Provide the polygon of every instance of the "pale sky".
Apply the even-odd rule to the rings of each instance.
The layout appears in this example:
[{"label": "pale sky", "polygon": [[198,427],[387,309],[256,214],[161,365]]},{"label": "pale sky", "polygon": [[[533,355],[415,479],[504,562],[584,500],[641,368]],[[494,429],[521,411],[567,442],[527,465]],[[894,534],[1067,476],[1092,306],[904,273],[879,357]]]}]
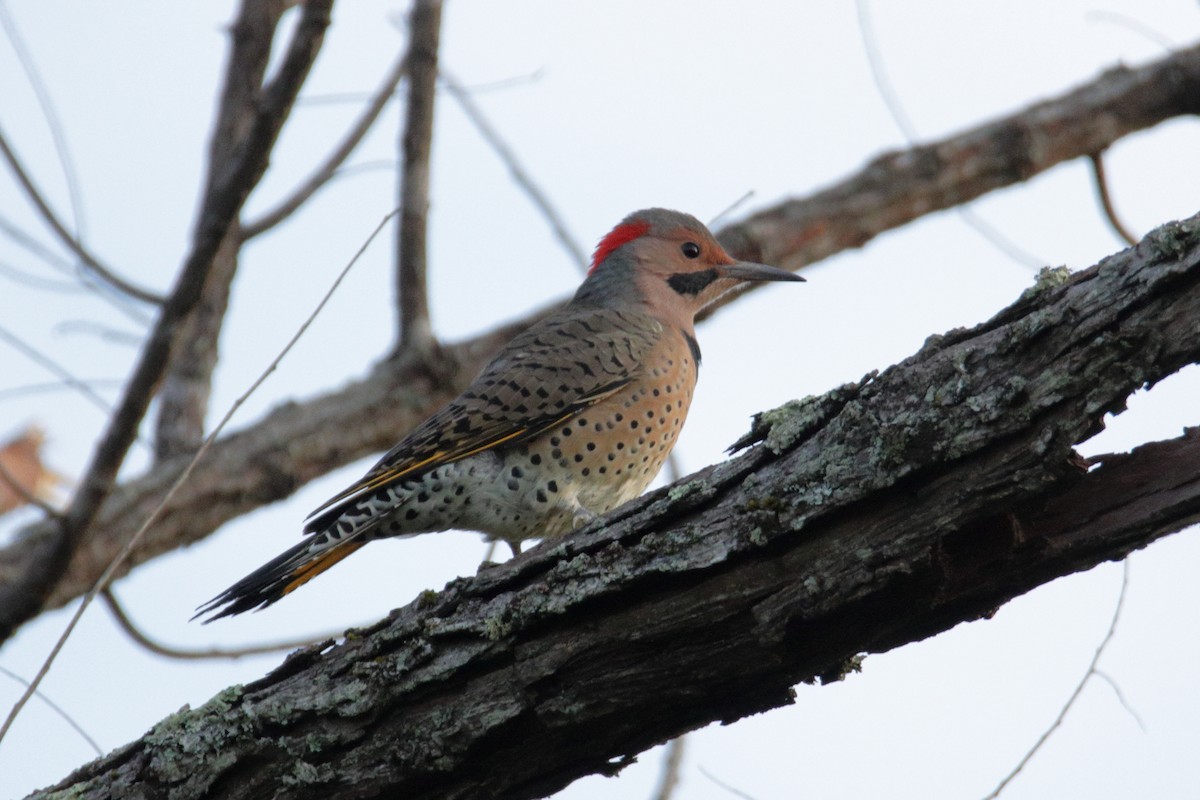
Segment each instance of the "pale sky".
[{"label": "pale sky", "polygon": [[[710,219],[750,190],[755,194],[733,217],[817,190],[854,172],[877,154],[907,145],[872,80],[853,3],[511,2],[448,0],[441,62],[468,86],[488,87],[475,98],[586,248],[633,209],[661,204]],[[865,660],[863,672],[831,687],[798,687],[795,705],[691,736],[676,798],[718,800],[733,797],[700,770],[755,798],[984,797],[1045,730],[1082,676],[1109,623],[1121,584],[1122,566],[1109,564],[1031,592],[986,620]],[[163,291],[187,247],[233,3],[6,1],[57,109],[80,183],[83,240],[126,275]],[[758,411],[853,380],[915,352],[927,335],[983,321],[1021,294],[1035,271],[995,248],[952,211],[934,215],[806,271],[807,284],[760,290],[699,328],[705,366],[678,453],[686,472],[717,461]],[[1086,82],[1118,63],[1138,65],[1200,40],[1200,6],[1184,1],[951,3],[868,3],[881,61],[920,138],[943,137]],[[1122,623],[1101,664],[1146,726],[1144,732],[1105,682],[1093,682],[1055,736],[1003,797],[1191,798],[1200,784],[1197,687],[1200,538],[1192,529],[1134,555]],[[296,541],[305,514],[368,467],[369,459],[312,483],[290,500],[237,519],[202,544],[155,561],[115,586],[131,614],[152,636],[179,646],[236,645],[362,625],[459,575],[472,574],[486,547],[475,533],[453,533],[375,544],[269,610],[204,627],[188,621],[194,607]],[[580,273],[458,107],[441,97],[434,146],[430,248],[433,325],[445,340],[466,337],[573,291]],[[290,223],[247,247],[237,281],[212,402],[214,420],[259,375],[396,199],[393,168],[399,105],[351,161],[366,167],[336,182]],[[224,662],[173,662],[141,651],[98,605],[89,610],[42,687],[106,750],[125,744],[183,705],[199,706],[224,687],[264,675],[283,655]],[[393,21],[403,5],[357,0],[340,4],[316,68],[247,217],[274,205],[338,139],[359,106],[320,98],[371,91],[405,41]],[[234,420],[237,428],[289,398],[313,396],[358,376],[385,352],[392,336],[389,238],[375,244],[298,347]],[[1042,264],[1084,267],[1121,248],[1097,209],[1086,164],[1076,162],[974,203],[970,208]],[[137,351],[82,324],[137,334],[143,326],[89,292],[63,293],[16,281],[0,273],[0,321],[84,379],[122,379]],[[1200,123],[1183,119],[1121,141],[1106,158],[1116,205],[1137,232],[1198,211]],[[0,342],[0,438],[36,421],[48,431],[47,460],[64,475],[80,476],[105,416],[74,392],[7,394],[3,390],[52,380],[43,369]],[[0,746],[0,799],[55,782],[95,755],[84,740],[35,699]],[[0,41],[0,124],[65,219],[72,206],[44,118],[7,38]],[[1194,402],[1200,383],[1193,368],[1136,397],[1105,433],[1080,448],[1089,454],[1123,449],[1200,423]],[[662,758],[656,748],[616,779],[584,778],[559,795],[570,800],[651,796]],[[66,610],[43,615],[0,650],[0,667],[31,678],[66,621]],[[2,214],[49,242],[6,171],[0,179]],[[0,266],[65,281],[0,235]],[[23,688],[0,675],[0,705],[6,713]],[[29,511],[0,519],[0,538],[37,516]],[[134,448],[127,476],[146,468],[146,451]]]}]

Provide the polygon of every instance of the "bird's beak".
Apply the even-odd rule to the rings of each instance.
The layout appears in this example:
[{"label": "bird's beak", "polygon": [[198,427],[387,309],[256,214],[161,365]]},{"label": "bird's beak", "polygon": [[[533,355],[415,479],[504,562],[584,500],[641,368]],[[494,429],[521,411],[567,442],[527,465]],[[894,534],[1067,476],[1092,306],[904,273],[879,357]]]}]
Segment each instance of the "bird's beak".
[{"label": "bird's beak", "polygon": [[788,271],[767,265],[750,262],[737,262],[719,267],[718,272],[724,277],[729,277],[744,281],[784,281],[803,282],[807,279]]}]

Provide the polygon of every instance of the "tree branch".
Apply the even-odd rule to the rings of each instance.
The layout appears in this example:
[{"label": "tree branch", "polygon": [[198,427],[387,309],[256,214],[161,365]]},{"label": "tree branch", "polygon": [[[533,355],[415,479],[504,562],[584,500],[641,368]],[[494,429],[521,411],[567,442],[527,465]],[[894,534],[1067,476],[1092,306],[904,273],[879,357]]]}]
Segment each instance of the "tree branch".
[{"label": "tree branch", "polygon": [[216,251],[198,302],[186,319],[159,390],[158,416],[154,440],[154,452],[157,462],[195,453],[203,441],[213,374],[219,358],[219,338],[228,304],[231,285],[237,270],[240,241],[235,221]]},{"label": "tree branch", "polygon": [[808,197],[784,202],[723,230],[718,238],[733,256],[795,270],[848,249],[862,247],[876,236],[931,213],[967,203],[991,191],[1025,181],[1061,163],[1103,151],[1122,138],[1175,116],[1200,115],[1200,44],[1138,68],[1114,67],[1093,81],[1068,93],[937,142],[879,156],[857,175]]},{"label": "tree branch", "polygon": [[411,40],[408,55],[409,90],[404,133],[402,139],[403,159],[400,192],[401,217],[397,237],[397,310],[399,318],[399,348],[427,353],[433,343],[427,296],[427,262],[426,253],[431,151],[442,5],[441,0],[416,0],[410,19]]},{"label": "tree branch", "polygon": [[47,225],[60,241],[69,250],[92,272],[111,286],[131,297],[147,303],[158,304],[164,302],[161,296],[131,283],[103,264],[83,246],[61,221],[43,197],[41,192],[26,171],[4,134],[0,130],[0,154],[8,165],[31,203]]},{"label": "tree branch", "polygon": [[[204,428],[213,371],[218,360],[218,340],[228,302],[230,286],[236,274],[241,237],[235,220],[225,232],[214,256],[198,302],[183,323],[183,330],[161,386],[158,418],[155,433],[155,454],[157,461],[194,453],[204,439]],[[208,174],[209,186],[237,157],[245,139],[255,123],[256,108],[271,55],[273,39],[287,4],[281,0],[259,0],[244,3],[232,28],[231,51],[209,151]]]},{"label": "tree branch", "polygon": [[314,172],[280,203],[257,219],[242,226],[241,237],[243,242],[269,230],[287,219],[333,178],[343,163],[353,152],[377,120],[382,111],[391,100],[408,66],[408,54],[403,52],[395,62],[357,120],[337,146]]},{"label": "tree branch", "polygon": [[[861,172],[809,198],[785,201],[719,233],[724,243],[736,257],[800,267],[866,241],[891,226],[899,226],[956,198],[973,199],[1003,180],[1019,182],[1023,172],[994,166],[1001,153],[1014,162],[1036,165],[1040,172],[1061,161],[1088,155],[1099,141],[1109,141],[1176,116],[1194,113],[1200,94],[1200,47],[1195,47],[1136,70],[1113,69],[1083,88],[941,143],[879,158]],[[438,365],[415,357],[381,364],[373,373],[334,392],[279,407],[255,424],[214,444],[210,459],[197,467],[192,480],[129,561],[129,568],[206,536],[232,518],[287,497],[306,482],[354,460],[381,451],[460,391],[503,343],[543,314],[538,311],[475,339],[443,347]],[[121,487],[103,508],[88,547],[79,552],[46,605],[55,608],[87,591],[183,467],[182,462],[169,462]],[[0,592],[29,569],[53,528],[34,523],[13,544],[0,550]]]},{"label": "tree branch", "polygon": [[515,153],[483,113],[469,91],[443,67],[439,72],[440,79],[450,94],[459,104],[465,114],[507,168],[513,180],[526,194],[548,223],[555,237],[574,262],[581,270],[586,271],[590,260],[585,250],[574,239],[561,216],[544,191],[540,188],[520,162]]},{"label": "tree branch", "polygon": [[[727,722],[791,702],[795,682],[839,679],[862,653],[882,652],[981,617],[1043,582],[1125,554],[1200,518],[1200,470],[1165,476],[1159,462],[1163,451],[1196,453],[1197,437],[1151,446],[1084,472],[1072,450],[1134,391],[1200,359],[1200,220],[1199,216],[1158,229],[1136,246],[1075,275],[1050,270],[1012,305],[976,328],[932,337],[918,353],[878,375],[760,415],[739,456],[634,502],[586,529],[426,596],[333,647],[324,644],[298,652],[261,681],[225,690],[203,707],[172,715],[143,738],[84,768],[40,797],[90,795],[195,798],[281,797],[531,798],[544,796],[589,773],[615,773],[638,751],[712,721]],[[1102,498],[1098,520],[1088,506],[1062,504],[1081,495]],[[1136,496],[1113,494],[1133,473],[1141,480]]]},{"label": "tree branch", "polygon": [[332,0],[310,0],[277,77],[265,88],[252,126],[242,140],[240,152],[211,173],[189,255],[148,339],[123,396],[55,533],[40,542],[39,554],[29,565],[28,571],[0,584],[0,641],[7,639],[18,626],[37,613],[65,570],[107,496],[165,368],[180,325],[200,298],[201,290],[217,250],[250,191],[265,171],[269,152],[318,50],[328,23]]}]

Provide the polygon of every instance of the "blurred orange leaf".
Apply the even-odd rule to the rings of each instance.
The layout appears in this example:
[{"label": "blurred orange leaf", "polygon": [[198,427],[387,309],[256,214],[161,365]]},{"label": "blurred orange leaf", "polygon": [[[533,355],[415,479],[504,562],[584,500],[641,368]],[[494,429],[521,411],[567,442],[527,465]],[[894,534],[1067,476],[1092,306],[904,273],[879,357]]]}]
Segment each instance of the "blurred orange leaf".
[{"label": "blurred orange leaf", "polygon": [[36,425],[30,425],[15,438],[0,446],[0,516],[29,503],[31,497],[40,500],[48,499],[52,488],[62,481],[60,477],[43,464],[40,451],[45,439],[44,431]]}]

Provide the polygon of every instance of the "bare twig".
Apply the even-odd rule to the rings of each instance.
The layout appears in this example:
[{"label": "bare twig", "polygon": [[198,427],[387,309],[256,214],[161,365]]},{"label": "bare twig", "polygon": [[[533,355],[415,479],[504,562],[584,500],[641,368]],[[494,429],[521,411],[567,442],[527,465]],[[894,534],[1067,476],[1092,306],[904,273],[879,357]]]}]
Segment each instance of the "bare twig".
[{"label": "bare twig", "polygon": [[1116,235],[1127,244],[1133,246],[1139,239],[1131,233],[1128,227],[1124,225],[1117,215],[1111,199],[1102,154],[1098,152],[1089,155],[1097,195],[1106,218]]},{"label": "bare twig", "polygon": [[1084,19],[1111,23],[1137,33],[1161,47],[1167,54],[1175,49],[1176,45],[1169,37],[1132,16],[1113,11],[1101,10],[1093,10],[1084,13]]},{"label": "bare twig", "polygon": [[0,273],[13,282],[44,291],[65,294],[77,294],[89,292],[88,287],[82,286],[76,281],[72,282],[59,279],[41,277],[6,262],[0,262]]},{"label": "bare twig", "polygon": [[[34,694],[84,739],[96,754],[100,758],[105,752],[93,738],[63,709],[42,692],[36,690]],[[4,667],[0,665],[0,673],[14,681],[28,687],[30,682]]]},{"label": "bare twig", "polygon": [[752,198],[756,192],[751,188],[708,221],[708,228],[713,229],[719,225],[724,218],[731,214]]},{"label": "bare twig", "polygon": [[[226,170],[210,176],[192,247],[173,290],[164,305],[126,388],[57,532],[44,543],[28,571],[0,589],[0,639],[6,639],[17,626],[38,612],[77,549],[99,507],[107,497],[165,368],[181,322],[196,304],[217,249],[249,193],[265,171],[268,156],[289,109],[315,57],[328,24],[332,0],[308,0],[288,51],[280,65],[277,76],[261,93],[255,117],[236,158],[230,159]],[[28,698],[20,702],[10,719]]]},{"label": "bare twig", "polygon": [[[76,387],[62,381],[54,381],[7,387],[0,389],[0,401],[31,394],[52,393],[64,390],[77,391]],[[119,388],[123,385],[122,381],[115,379],[98,378],[96,379],[75,379],[79,385],[89,387],[94,391],[95,387],[114,388]]]},{"label": "bare twig", "polygon": [[985,796],[985,800],[993,800],[998,797],[1009,783],[1016,777],[1062,723],[1091,678],[1098,674],[1097,665],[1106,648],[1115,634],[1126,596],[1129,579],[1129,563],[1127,559],[1123,563],[1122,581],[1118,600],[1108,630],[1095,652],[1087,670],[1051,725],[1046,729],[1031,748],[1019,762],[1000,782],[992,792]]},{"label": "bare twig", "polygon": [[[891,117],[909,144],[914,144],[920,138],[897,93],[889,80],[875,35],[867,0],[855,0],[860,32],[873,81]],[[1027,252],[993,226],[987,223],[969,208],[961,205],[956,211],[966,223],[999,250],[1017,262],[1034,269],[1045,266],[1047,262]]]},{"label": "bare twig", "polygon": [[686,734],[675,738],[667,744],[660,781],[653,796],[653,800],[670,800],[680,781],[680,771],[686,746]]},{"label": "bare twig", "polygon": [[2,131],[0,131],[0,152],[30,201],[50,228],[66,247],[79,258],[89,270],[110,285],[129,296],[147,303],[157,304],[163,302],[163,298],[159,295],[131,283],[103,264],[85,248],[63,224],[45,200],[37,186],[26,172],[21,162]]},{"label": "bare twig", "polygon": [[466,88],[443,67],[440,71],[441,81],[449,93],[459,104],[467,116],[508,169],[514,181],[526,194],[548,222],[555,237],[581,269],[586,269],[589,259],[585,251],[568,230],[566,224],[549,199],[528,173],[501,135],[491,124]]},{"label": "bare twig", "polygon": [[1120,687],[1112,677],[1105,672],[1097,669],[1093,673],[1095,677],[1104,681],[1112,690],[1125,711],[1133,718],[1143,733],[1147,731],[1146,725],[1141,717],[1128,701]]},{"label": "bare twig", "polygon": [[0,27],[3,27],[40,106],[55,147],[59,160],[71,205],[74,219],[74,227],[82,241],[85,222],[78,175],[71,157],[64,130],[49,92],[17,26],[4,2],[0,2]]},{"label": "bare twig", "polygon": [[21,338],[4,327],[0,325],[0,338],[31,360],[59,378],[61,382],[76,391],[107,415],[113,412],[113,405],[94,391],[88,383],[77,378],[68,370],[56,361],[28,343]]},{"label": "bare twig", "polygon": [[151,639],[139,629],[129,617],[112,591],[111,587],[105,587],[101,592],[101,596],[121,629],[136,643],[150,652],[169,658],[184,660],[207,660],[218,659],[231,660],[249,656],[293,650],[341,637],[342,633],[330,633],[325,635],[240,648],[212,648],[200,650],[184,649],[162,644]]},{"label": "bare twig", "polygon": [[403,52],[397,59],[357,120],[338,145],[318,168],[287,197],[271,210],[242,227],[242,240],[246,241],[268,230],[286,219],[332,179],[345,161],[353,152],[378,119],[382,111],[391,100],[408,66],[408,54]]},{"label": "bare twig", "polygon": [[737,789],[717,778],[702,766],[697,766],[698,771],[713,783],[741,800],[755,800],[754,797]]},{"label": "bare twig", "polygon": [[[149,528],[157,521],[181,487],[185,484],[214,441],[243,404],[274,371],[308,329],[327,304],[348,273],[378,234],[397,212],[393,211],[384,218],[339,274],[313,311],[275,358],[245,392],[237,398],[150,514],[116,556],[84,597],[24,694],[13,707],[0,730],[1,741],[50,668],[89,605],[102,590],[107,587],[116,571],[139,543]],[[324,3],[317,8],[305,6],[306,17],[299,24],[296,36],[305,38],[320,37],[329,20],[330,4]],[[324,20],[318,31],[305,31],[305,23],[316,24]],[[311,48],[308,63],[316,56],[316,48]],[[293,41],[291,55],[296,53],[297,41]],[[164,309],[170,308],[175,298],[171,297]],[[309,17],[310,12],[319,14],[316,20]],[[297,92],[302,78],[294,84]]]},{"label": "bare twig", "polygon": [[433,343],[427,292],[427,225],[429,198],[430,164],[442,4],[441,0],[416,0],[410,19],[411,34],[408,55],[409,92],[402,143],[403,163],[401,174],[400,199],[401,214],[397,237],[397,308],[399,316],[399,351],[425,352]]}]

